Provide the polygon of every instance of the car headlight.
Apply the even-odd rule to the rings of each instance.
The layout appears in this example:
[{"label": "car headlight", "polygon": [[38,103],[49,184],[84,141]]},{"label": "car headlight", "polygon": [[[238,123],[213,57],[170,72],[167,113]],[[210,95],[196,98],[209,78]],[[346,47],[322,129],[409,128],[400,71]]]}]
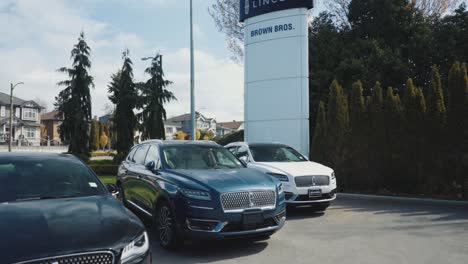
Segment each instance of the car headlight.
[{"label": "car headlight", "polygon": [[335,180],[336,179],[335,172],[332,172],[331,177],[332,180]]},{"label": "car headlight", "polygon": [[278,190],[278,195],[280,195],[284,193],[284,188],[282,183],[280,183],[277,188]]},{"label": "car headlight", "polygon": [[270,172],[268,173],[267,174],[276,178],[281,181],[288,182],[289,180],[288,176],[283,174],[273,173]]},{"label": "car headlight", "polygon": [[146,253],[149,249],[149,243],[148,236],[146,232],[143,233],[143,234],[133,241],[126,246],[124,248],[122,252],[121,259],[121,263],[124,264],[138,257],[145,255]]},{"label": "car headlight", "polygon": [[185,196],[189,198],[201,200],[211,200],[211,197],[209,193],[205,191],[196,190],[190,189],[181,189],[182,194]]}]

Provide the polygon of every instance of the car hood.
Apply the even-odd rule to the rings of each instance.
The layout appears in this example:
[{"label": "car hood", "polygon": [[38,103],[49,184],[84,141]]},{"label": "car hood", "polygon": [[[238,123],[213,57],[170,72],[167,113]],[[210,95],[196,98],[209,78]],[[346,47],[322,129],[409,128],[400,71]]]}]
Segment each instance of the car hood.
[{"label": "car hood", "polygon": [[144,227],[137,217],[124,208],[120,203],[109,195],[77,198],[29,201],[0,204],[0,258],[2,263],[8,263],[48,257],[101,250],[118,249],[122,248],[134,239],[144,231]]},{"label": "car hood", "polygon": [[293,176],[319,175],[330,175],[333,171],[332,169],[321,164],[309,161],[304,162],[256,162],[255,165],[263,167],[275,173],[279,173],[286,174]]},{"label": "car hood", "polygon": [[206,188],[215,190],[220,193],[248,190],[275,189],[276,187],[275,180],[271,177],[263,173],[253,169],[245,168],[240,169],[228,169],[206,170],[175,170],[172,172],[187,179],[184,185],[190,188],[197,188],[197,185],[201,185]]}]

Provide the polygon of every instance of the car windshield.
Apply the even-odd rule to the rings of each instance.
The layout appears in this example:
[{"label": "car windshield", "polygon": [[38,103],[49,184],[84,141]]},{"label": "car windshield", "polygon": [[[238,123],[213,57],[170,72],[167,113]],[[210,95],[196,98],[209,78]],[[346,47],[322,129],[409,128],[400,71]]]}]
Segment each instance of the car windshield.
[{"label": "car windshield", "polygon": [[180,146],[167,146],[163,147],[164,158],[169,169],[194,169],[198,170],[219,169],[234,169],[241,168],[242,164],[227,150],[221,147],[205,146],[182,145]]},{"label": "car windshield", "polygon": [[85,165],[78,161],[63,159],[19,159],[17,160],[0,160],[0,203],[9,202],[31,200],[48,199],[102,195],[106,193],[105,188],[99,180]]},{"label": "car windshield", "polygon": [[275,145],[266,145],[262,146],[250,146],[250,150],[253,157],[254,161],[261,162],[299,162],[308,161],[302,155],[292,148],[290,147]]}]

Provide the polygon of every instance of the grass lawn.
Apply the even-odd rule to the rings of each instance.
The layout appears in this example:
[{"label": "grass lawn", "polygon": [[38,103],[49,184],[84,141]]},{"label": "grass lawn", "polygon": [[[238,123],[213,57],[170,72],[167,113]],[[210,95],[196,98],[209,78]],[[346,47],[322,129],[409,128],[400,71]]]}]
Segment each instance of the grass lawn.
[{"label": "grass lawn", "polygon": [[116,182],[116,176],[106,175],[104,176],[99,176],[99,177],[104,184],[111,183],[115,184]]}]

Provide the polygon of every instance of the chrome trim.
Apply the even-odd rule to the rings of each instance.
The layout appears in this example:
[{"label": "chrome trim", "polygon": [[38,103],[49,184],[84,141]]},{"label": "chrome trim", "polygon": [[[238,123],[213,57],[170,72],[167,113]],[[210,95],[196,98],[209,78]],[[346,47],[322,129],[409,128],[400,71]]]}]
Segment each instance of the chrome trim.
[{"label": "chrome trim", "polygon": [[[215,233],[219,233],[228,223],[229,222],[223,222],[216,220],[197,219],[191,218],[187,218],[186,220],[186,224],[189,230],[199,232]],[[189,220],[199,221],[204,222],[218,222],[218,223],[213,230],[203,230],[193,229],[190,225]]]},{"label": "chrome trim", "polygon": [[336,195],[332,198],[328,199],[317,200],[301,201],[286,200],[286,203],[293,204],[311,204],[315,203],[328,202],[332,201],[336,199],[337,195],[335,194]]},{"label": "chrome trim", "polygon": [[273,231],[278,230],[284,226],[285,221],[282,221],[281,223],[276,226],[272,226],[264,228],[252,230],[243,231],[229,232],[224,232],[218,233],[227,237],[232,236],[243,235],[254,234],[264,232]]},{"label": "chrome trim", "polygon": [[213,210],[215,209],[211,207],[207,207],[199,206],[189,205],[189,207],[197,209],[209,210]]},{"label": "chrome trim", "polygon": [[[261,211],[269,210],[273,210],[276,208],[278,197],[278,193],[276,189],[276,187],[274,190],[270,189],[265,189],[245,190],[235,191],[231,192],[221,193],[219,199],[222,208],[224,213],[241,213],[247,210],[263,210]],[[267,191],[269,192],[273,191],[274,192],[276,197],[275,196],[274,204],[270,206],[256,207],[252,207],[240,209],[227,210],[226,211],[222,202],[222,198],[224,195],[236,193],[249,192],[263,192]]]},{"label": "chrome trim", "polygon": [[34,262],[49,260],[58,258],[62,258],[78,256],[84,255],[99,254],[111,254],[112,256],[112,263],[115,264],[115,254],[111,251],[94,251],[96,252],[91,252],[79,253],[63,255],[58,256],[54,256],[37,259],[29,260],[27,261],[17,262],[13,264],[25,264],[29,263]]},{"label": "chrome trim", "polygon": [[125,200],[125,202],[127,202],[133,206],[134,207],[138,209],[142,212],[146,214],[151,217],[153,217],[153,215],[138,205],[133,202],[129,200]]}]

